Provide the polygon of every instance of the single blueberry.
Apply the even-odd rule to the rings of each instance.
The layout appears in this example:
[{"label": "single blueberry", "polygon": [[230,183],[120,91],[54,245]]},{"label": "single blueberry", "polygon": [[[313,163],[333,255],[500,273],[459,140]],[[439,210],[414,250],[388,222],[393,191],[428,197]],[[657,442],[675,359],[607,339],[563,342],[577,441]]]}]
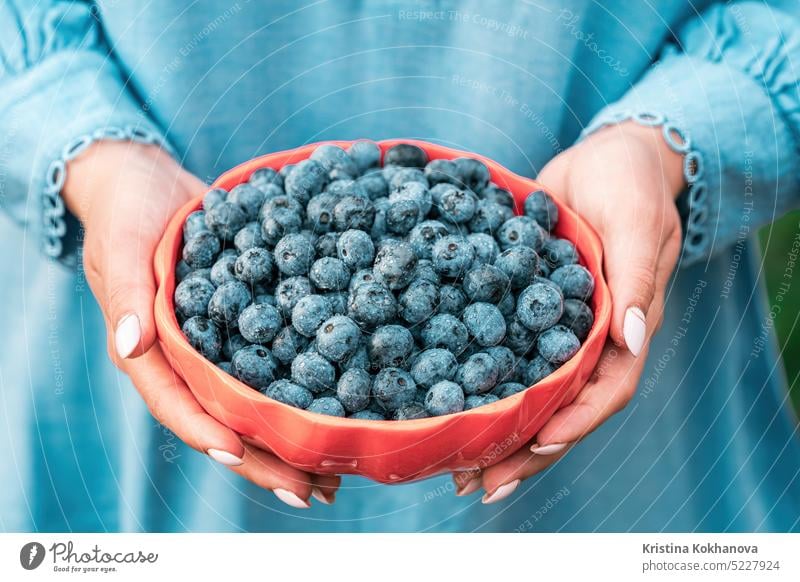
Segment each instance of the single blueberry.
[{"label": "single blueberry", "polygon": [[368,199],[370,198],[369,194],[360,182],[349,179],[341,179],[330,183],[326,189],[325,192],[339,199],[346,197],[358,197]]},{"label": "single blueberry", "polygon": [[318,237],[314,245],[317,258],[328,257],[337,258],[337,244],[339,236],[339,233],[333,232],[325,233]]},{"label": "single blueberry", "polygon": [[540,190],[529,193],[524,202],[524,214],[534,219],[541,227],[550,232],[552,232],[558,221],[559,215],[557,206],[548,194]]},{"label": "single blueberry", "polygon": [[313,395],[309,390],[286,379],[280,379],[271,383],[265,390],[265,395],[272,399],[297,408],[304,409],[309,407],[313,400]]},{"label": "single blueberry", "polygon": [[523,356],[535,347],[536,333],[523,325],[518,316],[514,313],[506,322],[506,337],[503,345],[509,348],[517,355]]},{"label": "single blueberry", "polygon": [[222,341],[219,331],[213,322],[202,316],[197,315],[189,318],[182,326],[182,330],[189,343],[195,349],[204,357],[210,361],[215,362],[219,360],[222,347]]},{"label": "single blueberry", "polygon": [[357,324],[349,317],[342,315],[335,315],[323,323],[318,329],[316,335],[316,348],[319,354],[333,362],[341,362],[351,357],[360,346],[361,332]]},{"label": "single blueberry", "polygon": [[402,289],[410,283],[417,260],[417,258],[411,245],[403,241],[396,241],[381,245],[378,251],[373,266],[376,281],[382,283],[392,290]]},{"label": "single blueberry", "polygon": [[497,364],[498,368],[498,382],[501,383],[508,380],[510,378],[515,366],[516,358],[513,353],[508,347],[502,346],[494,346],[486,349],[485,352],[493,358]]},{"label": "single blueberry", "polygon": [[537,339],[537,348],[542,357],[552,363],[558,365],[562,364],[574,356],[580,348],[580,343],[574,333],[568,328],[562,325],[556,325],[541,333]]},{"label": "single blueberry", "polygon": [[324,144],[317,147],[310,156],[310,159],[319,163],[333,180],[357,177],[360,173],[354,161],[345,150],[338,146],[331,144]]},{"label": "single blueberry", "polygon": [[431,318],[423,328],[421,334],[423,344],[426,349],[439,348],[447,349],[458,356],[467,346],[469,337],[468,331],[462,322],[452,315],[448,314],[437,314]]},{"label": "single blueberry", "polygon": [[263,238],[261,230],[261,224],[255,221],[245,224],[234,237],[234,246],[239,253],[242,253],[250,248],[257,247],[266,247],[266,243]]},{"label": "single blueberry", "polygon": [[373,173],[360,177],[357,181],[370,199],[374,201],[379,198],[388,196],[389,192],[388,183],[381,173]]},{"label": "single blueberry", "polygon": [[414,347],[414,340],[409,330],[401,325],[385,325],[377,328],[368,340],[368,351],[372,368],[376,369],[390,367],[405,367],[407,360],[411,354]]},{"label": "single blueberry", "polygon": [[268,348],[260,345],[251,345],[237,351],[231,362],[234,375],[241,381],[255,389],[260,390],[266,389],[271,383],[277,379],[278,364]]},{"label": "single blueberry", "polygon": [[226,200],[218,203],[206,210],[205,220],[209,229],[223,241],[232,241],[237,233],[245,224],[248,220],[247,215],[242,207],[235,203]]},{"label": "single blueberry", "polygon": [[465,223],[472,219],[475,213],[477,201],[473,193],[469,191],[456,188],[452,188],[444,192],[441,196],[438,208],[440,216],[444,219],[456,224],[460,224]]},{"label": "single blueberry", "polygon": [[417,224],[421,218],[419,206],[417,203],[411,200],[401,200],[396,202],[391,203],[386,212],[386,227],[389,232],[398,235],[405,235],[411,231]]},{"label": "single blueberry", "polygon": [[560,287],[564,297],[578,299],[586,301],[590,298],[594,290],[594,278],[586,268],[581,265],[571,264],[555,269],[551,274],[549,278]]},{"label": "single blueberry", "polygon": [[488,393],[490,394],[475,394],[465,397],[464,410],[469,410],[499,401],[499,397],[494,394]]},{"label": "single blueberry", "polygon": [[475,212],[468,224],[469,228],[472,233],[477,233],[494,234],[509,217],[508,214],[509,208],[492,201],[482,199],[477,202]]},{"label": "single blueberry", "polygon": [[341,234],[337,242],[337,255],[347,268],[354,270],[371,267],[374,259],[375,250],[373,242],[369,234],[361,230],[347,230]]},{"label": "single blueberry", "polygon": [[536,252],[532,248],[525,246],[517,246],[508,249],[502,252],[495,261],[494,266],[500,269],[508,276],[512,288],[519,289],[529,286],[533,281],[536,275],[539,262],[539,258]]},{"label": "single blueberry", "polygon": [[307,205],[306,210],[306,215],[310,228],[317,233],[326,233],[332,230],[334,225],[334,209],[339,200],[331,194],[326,192],[322,192],[312,198]]},{"label": "single blueberry", "polygon": [[248,341],[255,344],[265,344],[273,339],[281,327],[282,319],[281,315],[277,309],[271,305],[267,304],[252,304],[244,309],[239,316],[238,321],[239,333]]},{"label": "single blueberry", "polygon": [[535,251],[541,250],[544,240],[544,232],[540,226],[531,218],[524,216],[514,216],[502,224],[497,233],[497,239],[500,247],[504,250],[517,246],[526,246],[531,248]]},{"label": "single blueberry", "polygon": [[228,281],[237,280],[235,269],[235,264],[238,257],[235,252],[233,254],[223,253],[218,258],[211,268],[210,273],[211,282],[216,286],[218,286]]},{"label": "single blueberry", "polygon": [[590,307],[585,303],[577,299],[567,298],[564,302],[564,311],[562,316],[558,323],[571,329],[581,343],[585,341],[594,322],[594,316]]},{"label": "single blueberry", "polygon": [[425,388],[429,388],[440,381],[453,379],[458,368],[458,364],[455,356],[449,350],[438,348],[423,350],[415,360],[411,368],[411,374],[417,385]]},{"label": "single blueberry", "polygon": [[174,298],[175,307],[178,314],[187,319],[196,316],[206,316],[208,311],[208,306],[215,289],[214,285],[206,279],[199,277],[190,277],[180,282],[175,289]]},{"label": "single blueberry", "polygon": [[319,394],[326,390],[331,390],[335,388],[335,370],[332,364],[318,353],[312,351],[310,352],[305,352],[296,356],[291,365],[291,377],[294,382],[306,388],[315,394]]},{"label": "single blueberry", "polygon": [[465,274],[463,282],[463,289],[466,295],[471,301],[497,303],[510,291],[510,283],[509,278],[504,271],[497,267],[492,265],[483,264],[472,268]]},{"label": "single blueberry", "polygon": [[551,271],[558,268],[567,265],[579,263],[579,258],[577,250],[573,243],[565,239],[556,238],[552,238],[544,242],[542,252],[542,257]]},{"label": "single blueberry", "polygon": [[413,402],[416,394],[416,386],[412,377],[405,370],[390,367],[382,369],[375,376],[372,389],[376,402],[382,409],[390,412],[398,409]]},{"label": "single blueberry", "polygon": [[383,414],[370,410],[362,410],[351,415],[349,418],[360,420],[368,420],[372,421],[381,420],[387,420]]},{"label": "single blueberry", "polygon": [[456,167],[456,174],[459,182],[464,186],[474,192],[480,191],[486,187],[490,179],[490,174],[488,169],[485,164],[473,158],[466,158],[462,157],[453,160]]},{"label": "single blueberry", "polygon": [[438,287],[440,285],[441,281],[439,276],[434,269],[432,261],[425,259],[418,260],[413,272],[412,282],[416,280],[423,280],[431,282]]},{"label": "single blueberry", "polygon": [[238,204],[243,210],[248,221],[253,221],[258,219],[260,209],[266,198],[265,193],[251,184],[244,183],[236,186],[228,193],[227,202]]},{"label": "single blueberry", "polygon": [[488,354],[484,352],[479,352],[469,357],[464,363],[460,365],[456,373],[455,380],[462,387],[465,394],[481,394],[486,393],[492,390],[496,384],[499,376],[499,369],[496,361]]},{"label": "single blueberry", "polygon": [[[282,238],[287,234],[300,232],[302,228],[302,219],[299,213],[289,208],[278,207],[272,212],[268,213],[262,218],[261,227],[261,231],[262,237],[266,244],[273,246]],[[265,206],[272,201],[268,201]]]},{"label": "single blueberry", "polygon": [[488,303],[478,302],[467,306],[463,312],[462,319],[471,337],[473,337],[478,345],[484,347],[490,347],[500,344],[506,336],[507,326],[505,319],[499,309],[495,306]]},{"label": "single blueberry", "polygon": [[297,214],[302,215],[304,208],[304,204],[292,197],[287,195],[281,195],[266,200],[262,206],[258,218],[262,220],[272,215],[279,214],[284,211],[290,211]]},{"label": "single blueberry", "polygon": [[409,235],[408,240],[417,256],[421,259],[431,259],[434,246],[439,240],[447,236],[449,232],[446,226],[441,222],[434,220],[426,220],[414,226]]},{"label": "single blueberry", "polygon": [[252,301],[252,296],[248,287],[240,281],[228,281],[217,287],[209,302],[208,311],[209,318],[222,328],[223,330],[235,328],[238,322],[238,318],[240,314]]},{"label": "single blueberry", "polygon": [[413,168],[424,168],[428,160],[427,153],[421,148],[415,145],[403,143],[391,147],[386,152],[384,156],[384,165],[394,165]]},{"label": "single blueberry", "polygon": [[370,398],[372,379],[369,373],[362,369],[355,368],[346,371],[342,373],[337,383],[337,387],[336,391],[337,397],[344,407],[347,412],[352,413],[364,410],[370,402]]},{"label": "single blueberry", "polygon": [[439,289],[436,284],[424,279],[418,279],[411,282],[407,288],[403,291],[398,300],[400,317],[410,324],[418,324],[430,318],[436,311],[439,300]]},{"label": "single blueberry", "polygon": [[234,269],[236,277],[246,283],[252,284],[271,280],[273,263],[272,255],[268,250],[258,247],[254,247],[247,250],[238,257],[235,262]]},{"label": "single blueberry", "polygon": [[341,417],[345,417],[345,410],[341,403],[334,397],[328,396],[314,399],[307,409],[308,411],[330,416]]},{"label": "single blueberry", "polygon": [[323,295],[330,304],[334,315],[347,315],[349,294],[345,292],[331,292]]},{"label": "single blueberry", "polygon": [[378,167],[380,165],[381,153],[379,146],[374,142],[367,140],[360,140],[353,143],[347,150],[347,152],[355,165],[359,173],[363,174],[369,169]]},{"label": "single blueberry", "polygon": [[534,332],[539,332],[556,324],[563,314],[563,298],[560,292],[553,286],[541,283],[533,283],[520,294],[517,301],[516,314],[522,324]]},{"label": "single blueberry", "polygon": [[195,269],[211,267],[220,251],[221,246],[219,238],[213,233],[209,231],[201,231],[184,243],[182,254],[182,258],[191,268]]},{"label": "single blueberry", "polygon": [[397,310],[396,299],[389,289],[379,282],[366,282],[354,287],[348,301],[348,315],[361,325],[371,328],[394,320]]},{"label": "single blueberry", "polygon": [[313,290],[310,280],[305,277],[299,276],[284,279],[278,284],[275,293],[276,304],[284,317],[290,317],[294,307],[301,298],[313,294]]},{"label": "single blueberry", "polygon": [[334,208],[334,225],[337,230],[342,231],[350,229],[356,229],[370,231],[375,218],[375,205],[367,198],[356,196],[346,196],[338,201]]},{"label": "single blueberry", "polygon": [[471,266],[475,257],[475,250],[466,237],[455,235],[449,235],[440,239],[435,243],[432,253],[432,259],[434,267],[439,274],[445,277],[455,278],[466,272]]},{"label": "single blueberry", "polygon": [[513,209],[515,205],[513,197],[510,192],[491,183],[479,192],[479,198],[496,203],[509,208]]},{"label": "single blueberry", "polygon": [[433,416],[437,416],[455,413],[463,411],[465,402],[465,397],[461,387],[453,381],[441,381],[430,388],[425,397],[424,405],[427,412]]},{"label": "single blueberry", "polygon": [[495,239],[490,235],[483,233],[468,234],[467,238],[475,250],[476,254],[474,264],[484,264],[493,265],[500,253],[500,249]]},{"label": "single blueberry", "polygon": [[452,285],[443,285],[439,291],[439,301],[438,312],[444,314],[451,314],[460,317],[467,303],[466,295],[457,287]]},{"label": "single blueberry", "polygon": [[272,344],[272,350],[274,357],[284,365],[290,365],[296,356],[304,351],[309,342],[308,338],[300,334],[295,328],[290,325],[283,328],[275,337]]},{"label": "single blueberry", "polygon": [[417,183],[422,185],[427,189],[429,186],[427,179],[422,171],[416,168],[401,168],[393,173],[391,177],[388,181],[390,194],[394,192],[398,192],[408,184],[413,183]]},{"label": "single blueberry", "polygon": [[424,172],[427,179],[432,186],[441,183],[448,183],[455,184],[459,179],[456,164],[451,160],[441,159],[437,159],[429,162],[425,167]]},{"label": "single blueberry", "polygon": [[523,384],[512,382],[508,382],[498,386],[495,391],[495,394],[501,399],[507,398],[523,391],[529,388]]},{"label": "single blueberry", "polygon": [[307,337],[315,336],[317,330],[323,322],[333,316],[333,312],[329,301],[320,295],[308,295],[299,299],[293,308],[291,318],[293,326],[298,332]]},{"label": "single blueberry", "polygon": [[183,235],[184,241],[187,241],[197,234],[203,231],[209,231],[205,221],[205,212],[202,210],[198,210],[189,214],[185,220],[183,227]]},{"label": "single blueberry", "polygon": [[374,275],[371,268],[365,268],[357,271],[353,274],[350,280],[348,287],[348,291],[351,293],[360,285],[366,283],[370,283],[375,281]]},{"label": "single blueberry", "polygon": [[282,175],[275,170],[267,167],[268,168],[260,168],[254,171],[249,177],[248,182],[249,183],[257,188],[264,190],[268,186],[273,185],[282,189],[284,182]]},{"label": "single blueberry", "polygon": [[551,363],[539,354],[536,354],[530,361],[524,369],[523,376],[524,381],[527,386],[532,386],[555,371],[556,367]]},{"label": "single blueberry", "polygon": [[327,173],[324,167],[312,158],[296,163],[284,180],[284,189],[286,194],[296,199],[303,205],[307,204],[311,198],[322,191],[328,179]]},{"label": "single blueberry", "polygon": [[274,261],[279,271],[283,274],[290,277],[308,274],[311,265],[315,255],[315,249],[308,237],[301,233],[292,233],[282,237],[275,247],[274,252]]},{"label": "single blueberry", "polygon": [[394,204],[403,201],[410,201],[415,203],[419,209],[419,220],[423,220],[426,215],[430,212],[433,205],[433,196],[424,182],[411,181],[402,184],[389,195],[389,203]]},{"label": "single blueberry", "polygon": [[227,191],[223,189],[219,188],[215,188],[208,191],[204,196],[202,205],[204,210],[208,210],[219,203],[225,201],[227,197]]},{"label": "single blueberry", "polygon": [[315,261],[311,266],[309,273],[309,278],[317,289],[329,291],[339,291],[347,288],[350,280],[350,273],[343,261],[335,258],[325,257]]}]

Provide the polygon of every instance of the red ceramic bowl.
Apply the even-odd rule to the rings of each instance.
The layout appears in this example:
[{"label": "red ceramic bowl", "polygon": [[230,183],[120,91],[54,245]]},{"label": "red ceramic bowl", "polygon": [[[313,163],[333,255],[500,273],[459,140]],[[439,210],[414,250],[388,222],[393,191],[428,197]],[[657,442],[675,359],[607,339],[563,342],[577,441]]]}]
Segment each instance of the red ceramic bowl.
[{"label": "red ceramic bowl", "polygon": [[[366,421],[318,415],[274,401],[222,371],[195,351],[183,336],[174,313],[175,266],[182,246],[182,226],[188,214],[201,207],[202,196],[186,204],[171,220],[155,255],[155,272],[158,288],[155,304],[155,315],[160,344],[170,362],[208,413],[243,436],[244,441],[269,451],[297,469],[324,474],[356,473],[384,483],[397,483],[424,478],[448,471],[489,466],[516,452],[530,440],[555,411],[571,402],[594,370],[607,336],[610,318],[610,295],[602,274],[602,245],[592,228],[554,196],[561,216],[555,233],[574,242],[584,263],[597,282],[591,304],[596,318],[593,329],[577,354],[555,372],[527,390],[492,404],[452,415],[408,421]],[[420,141],[388,140],[379,143],[382,153],[397,143],[414,143],[424,149],[431,159],[467,156],[479,159],[489,167],[494,182],[512,192],[519,208],[530,191],[543,188],[538,183],[510,172],[493,161],[474,154]],[[307,158],[319,143],[253,159],[223,174],[212,186],[228,189],[247,180],[258,167],[278,168]],[[352,142],[333,142],[345,148]]]}]

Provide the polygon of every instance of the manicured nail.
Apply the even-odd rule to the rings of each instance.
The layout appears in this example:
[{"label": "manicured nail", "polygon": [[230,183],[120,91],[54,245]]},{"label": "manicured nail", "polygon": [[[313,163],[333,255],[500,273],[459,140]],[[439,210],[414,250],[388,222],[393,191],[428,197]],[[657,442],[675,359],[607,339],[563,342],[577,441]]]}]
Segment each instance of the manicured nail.
[{"label": "manicured nail", "polygon": [[117,326],[115,333],[115,345],[118,356],[123,359],[127,358],[139,344],[141,340],[141,328],[138,316],[134,314],[128,314],[121,319]]},{"label": "manicured nail", "polygon": [[306,509],[310,507],[310,504],[300,498],[294,493],[288,490],[278,488],[273,490],[274,494],[283,502],[292,507],[300,509]]},{"label": "manicured nail", "polygon": [[333,498],[329,499],[325,495],[321,489],[315,486],[312,489],[312,497],[322,503],[330,506],[333,502]]},{"label": "manicured nail", "polygon": [[462,497],[463,496],[468,496],[472,494],[477,491],[481,487],[482,483],[482,479],[480,476],[470,480],[462,487],[456,491],[456,496]]},{"label": "manicured nail", "polygon": [[638,356],[643,348],[646,336],[646,322],[644,313],[637,307],[629,307],[625,314],[623,326],[623,334],[628,349],[634,356]]},{"label": "manicured nail", "polygon": [[211,458],[220,463],[227,466],[238,466],[243,464],[243,459],[227,451],[215,449],[208,449],[207,453]]},{"label": "manicured nail", "polygon": [[504,499],[512,494],[518,486],[521,480],[517,479],[499,487],[491,494],[487,493],[483,496],[482,501],[483,504],[490,504],[495,503]]},{"label": "manicured nail", "polygon": [[552,455],[560,452],[566,448],[569,443],[553,443],[547,445],[539,446],[538,444],[534,444],[530,449],[531,452],[538,455]]}]

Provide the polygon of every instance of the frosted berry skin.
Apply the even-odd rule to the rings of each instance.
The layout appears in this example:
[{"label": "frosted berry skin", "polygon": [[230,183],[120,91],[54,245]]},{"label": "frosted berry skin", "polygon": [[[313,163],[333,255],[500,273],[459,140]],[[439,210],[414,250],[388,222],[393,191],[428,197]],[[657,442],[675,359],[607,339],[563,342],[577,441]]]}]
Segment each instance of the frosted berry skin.
[{"label": "frosted berry skin", "polygon": [[[222,357],[226,360],[230,361],[235,353],[240,349],[241,349],[251,344],[244,337],[237,333],[234,333],[227,336],[224,340],[222,346]],[[220,335],[224,337],[224,333]]]},{"label": "frosted berry skin", "polygon": [[559,219],[557,206],[548,194],[540,190],[530,193],[526,198],[523,206],[524,214],[535,220],[541,227],[550,232],[552,232]]},{"label": "frosted berry skin", "polygon": [[219,202],[210,208],[206,209],[205,220],[209,230],[219,237],[222,241],[232,241],[238,231],[244,226],[247,221],[247,215],[240,205],[225,200]]},{"label": "frosted berry skin", "polygon": [[552,363],[558,365],[562,364],[574,356],[580,348],[580,342],[573,332],[567,327],[560,325],[556,325],[541,333],[537,339],[537,348],[542,357]]},{"label": "frosted berry skin", "polygon": [[442,238],[435,243],[432,252],[432,259],[435,270],[443,277],[455,278],[465,273],[471,266],[475,258],[475,251],[470,242],[465,237],[456,235],[449,235]]},{"label": "frosted berry skin", "polygon": [[339,199],[327,192],[323,192],[312,197],[306,208],[306,216],[308,224],[315,233],[325,233],[329,232],[333,229],[334,221],[334,210]]},{"label": "frosted berry skin", "polygon": [[291,365],[291,375],[292,381],[306,388],[315,394],[319,394],[325,391],[334,389],[336,384],[336,374],[333,365],[326,359],[318,353],[312,351],[300,354],[294,359]]},{"label": "frosted berry skin", "polygon": [[311,154],[310,159],[315,161],[320,164],[327,173],[330,180],[348,179],[358,176],[359,171],[357,166],[353,159],[341,147],[330,144],[324,144],[317,147]]},{"label": "frosted berry skin", "polygon": [[221,285],[216,289],[209,302],[208,311],[209,318],[220,327],[224,330],[237,328],[239,314],[252,302],[252,295],[247,285],[240,281],[230,281]]},{"label": "frosted berry skin", "polygon": [[280,190],[283,190],[284,180],[280,173],[272,168],[261,168],[254,171],[250,176],[248,180],[248,183],[264,191],[269,189],[270,185],[276,187]]},{"label": "frosted berry skin", "polygon": [[386,420],[385,416],[379,413],[372,410],[362,410],[351,415],[349,418],[360,420],[377,421]]},{"label": "frosted berry skin", "polygon": [[513,372],[516,360],[513,352],[507,346],[495,346],[484,349],[484,351],[492,357],[497,364],[498,370],[498,383],[501,383],[507,380]]},{"label": "frosted berry skin", "polygon": [[209,302],[215,291],[214,285],[206,279],[198,277],[191,277],[180,282],[176,287],[174,294],[174,300],[177,313],[186,319],[196,316],[207,316]]},{"label": "frosted berry skin", "polygon": [[459,182],[465,187],[474,192],[480,191],[486,187],[490,179],[490,173],[487,167],[477,159],[463,157],[453,160],[456,168],[456,176]]},{"label": "frosted berry skin", "polygon": [[526,385],[520,383],[512,382],[508,382],[498,386],[495,390],[495,394],[501,399],[507,398],[516,394],[522,392],[528,388]]},{"label": "frosted berry skin", "polygon": [[509,278],[504,271],[494,265],[482,264],[474,267],[465,274],[463,282],[463,289],[468,299],[472,301],[498,303],[506,293],[510,291],[510,282]]},{"label": "frosted berry skin", "polygon": [[476,210],[468,225],[472,233],[482,233],[494,235],[503,223],[510,217],[509,214],[513,215],[509,208],[489,200],[479,200],[476,205]]},{"label": "frosted berry skin", "polygon": [[313,400],[308,409],[309,411],[325,415],[339,417],[344,417],[346,414],[343,406],[337,398],[327,396]]},{"label": "frosted berry skin", "polygon": [[219,203],[225,201],[227,197],[228,192],[223,189],[215,188],[208,191],[204,196],[202,205],[204,210],[208,210]]},{"label": "frosted berry skin", "polygon": [[341,362],[351,357],[359,347],[361,338],[361,332],[358,326],[351,318],[341,315],[335,315],[324,322],[318,329],[316,335],[316,350],[323,356],[332,362]]},{"label": "frosted berry skin", "polygon": [[309,279],[317,289],[329,291],[339,291],[347,288],[350,280],[350,273],[343,261],[330,257],[325,257],[315,261],[312,265],[309,272]]},{"label": "frosted berry skin", "polygon": [[302,298],[297,302],[292,310],[291,320],[294,327],[299,333],[307,337],[311,337],[315,336],[317,330],[323,322],[333,316],[333,312],[329,302],[322,295],[309,295]]},{"label": "frosted berry skin", "polygon": [[251,304],[243,310],[239,316],[238,321],[239,332],[248,342],[256,344],[265,344],[273,340],[276,335],[281,328],[282,318],[278,310],[274,307],[268,304]]},{"label": "frosted berry skin", "polygon": [[236,259],[234,266],[234,272],[236,277],[242,281],[251,285],[256,283],[270,281],[272,277],[273,262],[272,255],[268,250],[258,247],[254,247],[247,250]]},{"label": "frosted berry skin", "polygon": [[432,160],[425,166],[424,173],[430,185],[433,186],[440,183],[446,183],[455,184],[458,179],[457,174],[457,168],[455,163],[450,160],[441,159]]},{"label": "frosted berry skin", "polygon": [[210,231],[201,231],[185,242],[182,253],[182,259],[193,269],[211,267],[220,251],[221,246],[219,238]]},{"label": "frosted berry skin", "polygon": [[470,395],[465,397],[464,410],[469,410],[490,404],[499,401],[499,397],[494,394],[488,393],[490,394]]},{"label": "frosted berry skin", "polygon": [[439,301],[438,312],[441,314],[450,314],[459,317],[466,306],[467,300],[461,289],[451,285],[443,285],[439,291]]},{"label": "frosted berry skin", "polygon": [[374,142],[366,140],[360,140],[353,143],[347,150],[347,152],[355,165],[359,173],[364,174],[367,170],[379,167],[381,156],[381,152],[379,146]]},{"label": "frosted berry skin", "polygon": [[337,250],[337,256],[347,268],[353,271],[360,269],[371,267],[374,259],[375,251],[374,244],[369,234],[361,230],[355,230],[351,229],[344,232],[338,238],[336,246]]},{"label": "frosted berry skin", "polygon": [[467,223],[474,215],[476,210],[477,200],[472,192],[456,188],[452,188],[444,192],[440,199],[438,208],[440,216],[445,220],[457,224]]},{"label": "frosted berry skin", "polygon": [[505,273],[509,280],[510,284],[513,289],[522,289],[528,286],[533,282],[538,270],[539,258],[537,254],[532,248],[523,246],[516,246],[503,251],[495,260],[494,265]]},{"label": "frosted berry skin", "polygon": [[313,288],[310,281],[307,277],[299,276],[286,278],[280,281],[277,286],[274,294],[274,298],[277,306],[284,317],[290,317],[293,309],[299,300],[306,296],[313,294]]},{"label": "frosted berry skin", "polygon": [[525,368],[523,374],[524,383],[528,386],[532,386],[556,370],[557,366],[545,359],[538,353],[534,358],[532,358]]},{"label": "frosted berry skin", "polygon": [[436,311],[439,300],[439,289],[437,285],[430,281],[422,279],[417,279],[411,283],[401,294],[398,301],[399,305],[399,316],[407,323],[413,325],[422,323],[431,317]]},{"label": "frosted berry skin", "polygon": [[397,410],[403,406],[412,403],[416,394],[416,385],[410,374],[399,368],[390,367],[380,370],[376,375],[373,382],[373,394],[376,401],[382,409],[389,412]]},{"label": "frosted berry skin", "polygon": [[427,393],[425,399],[425,408],[428,413],[433,416],[437,416],[456,413],[464,410],[465,398],[463,390],[457,383],[450,381],[442,381],[432,386]]},{"label": "frosted berry skin", "polygon": [[183,237],[185,242],[200,232],[204,231],[208,231],[210,232],[205,222],[205,212],[202,210],[197,210],[188,215],[183,226]]},{"label": "frosted berry skin", "polygon": [[474,233],[468,235],[467,239],[475,250],[475,257],[473,266],[482,265],[493,265],[500,253],[499,245],[493,237],[484,233]]},{"label": "frosted berry skin", "polygon": [[339,400],[348,413],[353,413],[363,410],[369,405],[370,401],[372,378],[368,372],[361,369],[355,368],[346,371],[342,373],[337,383],[336,393]]},{"label": "frosted berry skin", "polygon": [[368,340],[368,351],[371,365],[374,370],[387,367],[405,367],[406,363],[414,348],[414,340],[409,330],[401,325],[388,325],[377,328]]},{"label": "frosted berry skin", "polygon": [[293,407],[304,409],[308,408],[313,400],[313,394],[305,388],[286,379],[280,379],[273,382],[264,390],[264,394],[273,399]]},{"label": "frosted berry skin", "polygon": [[448,314],[437,314],[428,321],[423,328],[421,333],[423,344],[426,349],[439,348],[443,348],[448,350],[457,355],[461,354],[467,346],[469,338],[468,330],[462,322],[452,315]]},{"label": "frosted berry skin", "polygon": [[328,179],[326,172],[322,165],[313,159],[309,159],[296,163],[284,180],[284,191],[290,196],[305,204],[315,195],[322,191]]},{"label": "frosted berry skin", "polygon": [[564,300],[564,312],[558,323],[571,329],[581,343],[586,340],[594,322],[594,315],[590,307],[582,301],[570,298]]},{"label": "frosted berry skin", "polygon": [[486,347],[496,346],[502,342],[506,335],[507,329],[507,325],[505,319],[500,311],[496,306],[489,303],[472,303],[465,308],[462,316],[462,320],[469,334],[479,346]]},{"label": "frosted berry skin", "polygon": [[231,364],[234,375],[240,380],[253,388],[260,390],[267,388],[277,377],[278,364],[268,348],[260,345],[251,345],[237,351],[232,360]]},{"label": "frosted berry skin", "polygon": [[438,348],[434,348],[423,351],[416,359],[411,369],[411,374],[418,386],[426,388],[430,388],[432,385],[444,380],[452,380],[454,377],[458,368],[458,363],[456,358],[449,350]]},{"label": "frosted berry skin", "polygon": [[425,220],[414,226],[409,235],[409,241],[413,248],[417,256],[421,259],[432,259],[433,248],[437,241],[449,235],[449,231],[445,225],[439,221],[435,220]]},{"label": "frosted berry skin", "polygon": [[348,315],[361,325],[369,329],[395,320],[397,310],[397,305],[395,297],[387,287],[377,282],[365,282],[355,288],[348,301]]},{"label": "frosted berry skin", "polygon": [[222,342],[218,331],[211,321],[204,317],[200,316],[193,316],[186,320],[182,327],[182,331],[191,345],[208,360],[215,362],[219,360],[222,347]]},{"label": "frosted berry skin", "polygon": [[517,302],[516,314],[520,322],[533,332],[539,332],[556,324],[563,314],[563,298],[561,294],[554,286],[541,283],[534,283],[525,289],[520,295]]},{"label": "frosted berry skin", "polygon": [[479,352],[471,356],[463,363],[459,367],[455,376],[455,382],[459,384],[466,395],[485,393],[491,391],[497,383],[499,375],[499,369],[496,361],[488,354],[484,352]]},{"label": "frosted berry skin", "polygon": [[591,296],[594,290],[594,279],[587,269],[580,265],[574,264],[557,268],[551,274],[549,278],[561,288],[564,297],[583,300],[588,300]]},{"label": "frosted berry skin", "polygon": [[285,366],[289,366],[297,355],[304,352],[309,343],[309,339],[301,334],[293,327],[289,325],[280,330],[274,339],[272,345],[272,351],[274,356],[279,362]]},{"label": "frosted berry skin", "polygon": [[401,241],[394,241],[381,246],[378,251],[373,265],[373,269],[377,281],[384,284],[389,290],[400,290],[410,283],[417,260],[411,244]]},{"label": "frosted berry skin", "polygon": [[265,248],[266,244],[261,233],[261,227],[260,223],[256,221],[252,221],[247,223],[234,237],[234,245],[237,252],[241,253],[250,248],[255,247],[260,247]]},{"label": "frosted berry skin", "polygon": [[578,263],[579,257],[575,246],[569,241],[562,239],[550,239],[545,242],[541,251],[542,258],[551,270],[567,265]]},{"label": "frosted berry skin", "polygon": [[262,205],[266,198],[265,193],[259,189],[250,184],[245,183],[238,185],[231,189],[226,201],[239,205],[245,213],[245,217],[247,221],[252,221],[257,219]]},{"label": "frosted berry skin", "polygon": [[334,225],[337,230],[344,231],[349,229],[370,230],[375,218],[375,206],[369,199],[359,196],[347,196],[338,201],[334,208]]},{"label": "frosted berry skin", "polygon": [[394,165],[406,167],[421,168],[425,167],[428,161],[428,154],[421,148],[412,144],[398,144],[388,149],[384,155],[384,165]]},{"label": "frosted berry skin", "polygon": [[294,276],[307,275],[309,271],[315,255],[315,250],[313,244],[307,237],[300,233],[294,233],[285,236],[276,244],[274,251],[274,261],[277,268],[281,274],[290,277]]},{"label": "frosted berry skin", "polygon": [[524,216],[516,216],[504,222],[499,229],[497,235],[499,246],[504,250],[517,246],[524,246],[537,251],[541,249],[544,242],[544,232],[538,224],[533,220]]}]

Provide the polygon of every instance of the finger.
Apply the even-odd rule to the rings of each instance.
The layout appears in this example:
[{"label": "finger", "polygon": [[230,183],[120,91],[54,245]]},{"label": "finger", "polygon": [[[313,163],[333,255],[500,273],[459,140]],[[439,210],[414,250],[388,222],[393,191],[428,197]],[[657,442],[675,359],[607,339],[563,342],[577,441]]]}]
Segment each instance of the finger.
[{"label": "finger", "polygon": [[312,495],[313,479],[311,475],[288,465],[273,455],[265,451],[249,445],[245,445],[244,464],[229,467],[232,471],[261,487],[272,491],[278,499],[290,506],[299,509],[306,509],[310,507],[309,499]]},{"label": "finger", "polygon": [[452,474],[453,481],[456,489],[455,495],[459,496],[468,496],[475,492],[481,487],[482,481],[482,470],[476,468],[476,469],[464,471],[457,471]]},{"label": "finger", "polygon": [[335,496],[341,484],[341,477],[336,475],[312,475],[312,497],[327,505],[332,504],[335,500]]},{"label": "finger", "polygon": [[207,414],[185,384],[174,372],[164,357],[159,347],[155,346],[139,358],[126,361],[123,365],[123,369],[130,377],[154,417],[184,442],[193,448],[210,456],[225,465],[241,465],[245,449],[239,437],[235,432]]},{"label": "finger", "polygon": [[488,504],[496,503],[512,495],[522,481],[540,472],[561,458],[565,454],[566,449],[555,455],[544,456],[532,454],[527,446],[506,459],[484,470],[482,476],[482,484],[485,492],[481,503]]}]

